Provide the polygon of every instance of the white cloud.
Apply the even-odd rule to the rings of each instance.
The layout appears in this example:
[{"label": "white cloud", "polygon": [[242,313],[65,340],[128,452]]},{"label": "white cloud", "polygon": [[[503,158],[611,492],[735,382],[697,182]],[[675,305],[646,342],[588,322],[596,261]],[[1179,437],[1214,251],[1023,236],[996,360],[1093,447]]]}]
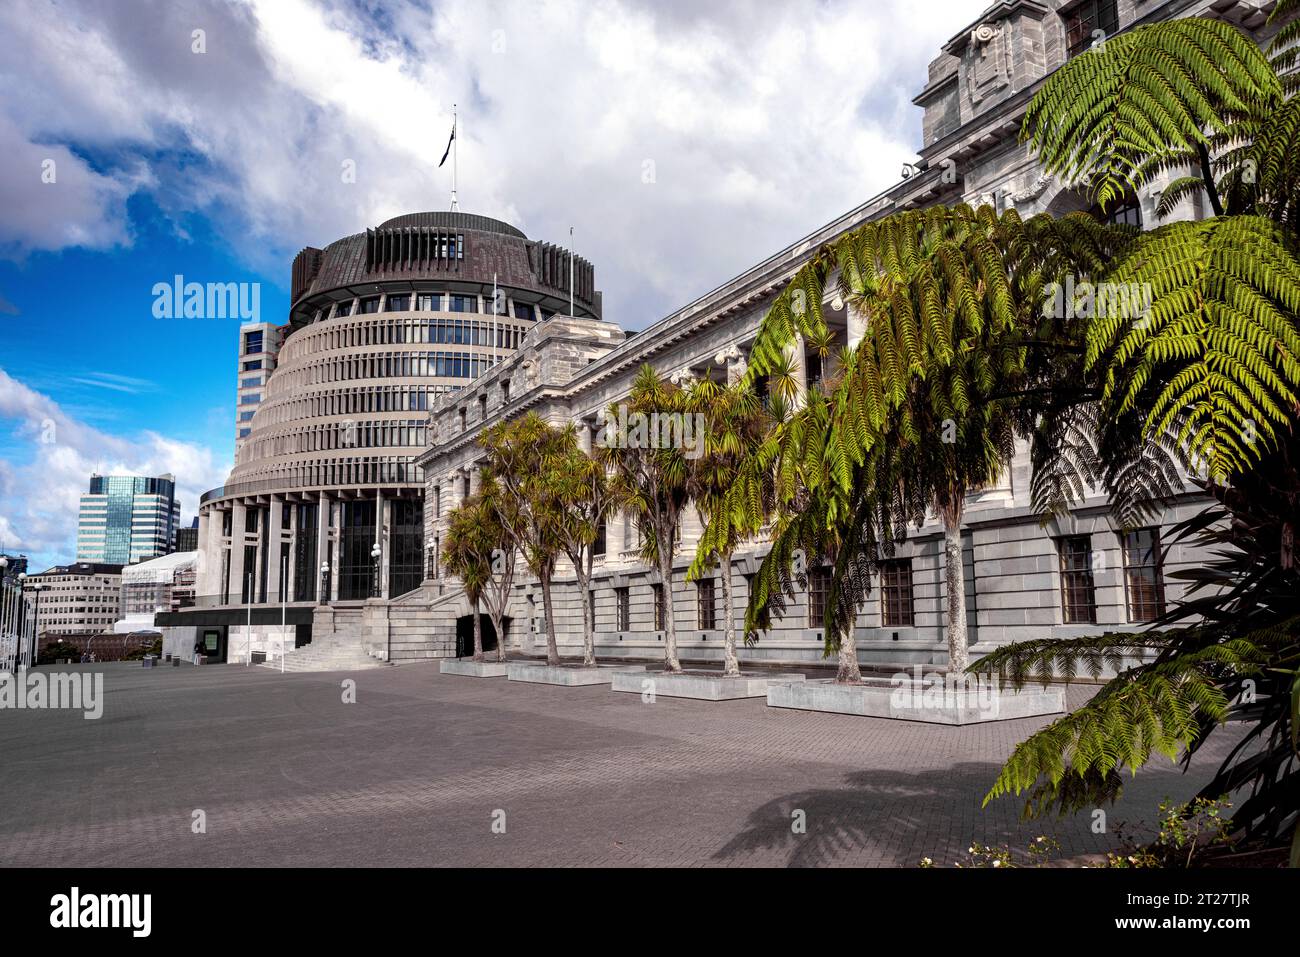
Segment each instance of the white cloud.
[{"label": "white cloud", "polygon": [[0,543],[7,552],[26,552],[37,566],[64,563],[74,559],[79,496],[87,490],[89,476],[96,471],[105,474],[176,475],[183,517],[196,515],[199,494],[222,483],[230,463],[215,461],[210,450],[148,431],[130,437],[109,435],[70,416],[55,400],[22,384],[0,369],[0,420],[13,428],[19,448],[28,454],[24,462],[14,455],[0,461]]},{"label": "white cloud", "polygon": [[[0,9],[0,54],[22,91],[0,105],[0,155],[22,154],[6,161],[0,177],[28,170],[33,150],[82,145],[107,166],[97,174],[70,153],[69,192],[49,218],[36,213],[56,195],[5,185],[34,212],[7,219],[0,240],[19,250],[127,242],[122,202],[132,190],[150,189],[173,214],[206,211],[247,263],[285,282],[289,258],[303,245],[320,245],[396,214],[447,205],[450,167],[437,170],[454,102],[460,105],[461,208],[507,219],[539,238],[563,241],[574,224],[579,249],[595,263],[610,320],[639,328],[895,181],[919,141],[919,112],[907,101],[926,81],[925,67],[943,42],[980,14],[984,0],[938,0],[919,11],[913,0],[672,3],[625,0],[447,0],[428,8],[399,2],[376,14],[344,0],[136,1],[129,4],[19,0]],[[194,29],[206,30],[206,54],[190,52]],[[343,161],[356,162],[357,182],[342,183]],[[654,162],[654,183],[642,182],[647,159]]]}]

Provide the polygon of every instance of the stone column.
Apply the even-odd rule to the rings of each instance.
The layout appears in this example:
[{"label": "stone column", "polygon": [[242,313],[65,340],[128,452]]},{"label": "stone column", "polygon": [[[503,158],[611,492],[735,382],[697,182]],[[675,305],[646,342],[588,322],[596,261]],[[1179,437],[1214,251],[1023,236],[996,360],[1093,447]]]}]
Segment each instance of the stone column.
[{"label": "stone column", "polygon": [[[321,492],[318,500],[316,561],[312,573],[314,577],[316,599],[318,603],[324,598],[329,598],[327,594],[322,595],[322,589],[325,587],[320,568],[323,563],[330,562],[332,568],[332,560],[329,554],[329,533],[330,501],[327,493]],[[334,576],[331,571],[331,580]]]},{"label": "stone column", "polygon": [[607,520],[606,527],[606,566],[623,561],[622,552],[625,547],[624,526],[624,517],[622,512],[613,512]]},{"label": "stone column", "polygon": [[195,587],[197,597],[215,594],[217,586],[213,584],[214,580],[214,567],[220,569],[220,542],[218,537],[214,548],[212,529],[215,524],[219,530],[219,514],[210,510],[200,513],[199,522],[197,570]]},{"label": "stone column", "polygon": [[242,596],[246,586],[245,551],[246,524],[247,510],[245,505],[236,501],[232,506],[233,513],[231,543],[229,589],[228,601],[237,604],[242,603]]},{"label": "stone column", "polygon": [[858,310],[850,303],[846,303],[847,333],[847,343],[850,348],[856,347],[865,335],[867,327],[867,316]]},{"label": "stone column", "polygon": [[296,599],[294,584],[296,580],[297,570],[298,510],[295,503],[285,502],[286,506],[289,510],[290,517],[289,540],[288,562],[285,586],[287,594],[285,600],[292,601]]},{"label": "stone column", "polygon": [[372,567],[377,564],[379,568],[371,573],[378,575],[378,585],[377,592],[379,597],[386,598],[388,593],[387,582],[388,553],[390,541],[386,530],[389,507],[389,502],[385,500],[381,490],[376,492],[376,516],[375,543],[380,547],[380,556],[377,563],[372,556]]},{"label": "stone column", "polygon": [[279,603],[281,591],[281,579],[284,573],[281,557],[282,522],[284,502],[282,496],[272,495],[269,510],[264,513],[268,524],[264,538],[267,551],[267,576],[266,599],[267,603]]}]

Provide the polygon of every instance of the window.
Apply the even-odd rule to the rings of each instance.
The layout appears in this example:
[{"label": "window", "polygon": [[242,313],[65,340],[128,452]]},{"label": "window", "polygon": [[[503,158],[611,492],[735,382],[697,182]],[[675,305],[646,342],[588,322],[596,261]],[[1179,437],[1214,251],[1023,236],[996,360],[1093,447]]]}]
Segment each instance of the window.
[{"label": "window", "polygon": [[535,316],[534,307],[532,304],[513,302],[513,312],[514,318],[527,321],[535,321]]},{"label": "window", "polygon": [[248,394],[240,397],[240,403],[245,405],[250,404],[256,404],[261,402],[261,394]]},{"label": "window", "polygon": [[257,331],[255,332],[249,332],[244,334],[244,354],[250,354],[261,353],[263,350],[263,331]]},{"label": "window", "polygon": [[654,630],[659,631],[665,630],[665,602],[664,589],[662,583],[653,583],[652,587],[654,610]]},{"label": "window", "polygon": [[346,317],[351,315],[352,307],[352,302],[349,301],[337,303],[335,307],[334,317]]},{"label": "window", "polygon": [[441,294],[433,293],[421,293],[416,296],[417,303],[416,307],[417,311],[441,311]]},{"label": "window", "polygon": [[713,630],[717,627],[715,597],[714,578],[700,579],[697,583],[698,626],[701,631],[708,631]]},{"label": "window", "polygon": [[239,421],[243,422],[250,421],[253,417],[255,415],[255,411],[242,411],[239,416]]},{"label": "window", "polygon": [[1140,204],[1136,198],[1130,198],[1110,208],[1102,217],[1103,221],[1113,225],[1129,225],[1141,228],[1142,220]]},{"label": "window", "polygon": [[259,375],[255,377],[242,379],[240,383],[240,388],[246,388],[257,387],[261,385],[263,380]]},{"label": "window", "polygon": [[449,295],[449,311],[453,312],[472,313],[479,312],[477,296],[455,295]]},{"label": "window", "polygon": [[251,371],[260,370],[263,365],[263,361],[259,359],[245,362],[243,364],[242,370],[246,372]]},{"label": "window", "polygon": [[593,556],[600,557],[606,555],[607,549],[607,527],[606,522],[602,521],[597,526],[591,548]]},{"label": "window", "polygon": [[239,431],[239,437],[242,438],[246,437],[250,434],[251,430],[250,428],[241,428]]},{"label": "window", "polygon": [[1096,623],[1095,591],[1091,562],[1090,536],[1075,536],[1061,539],[1058,543],[1060,558],[1063,619],[1065,623]]},{"label": "window", "polygon": [[386,299],[386,312],[404,312],[410,310],[410,306],[411,298],[409,294],[398,294],[396,295],[388,295]]},{"label": "window", "polygon": [[882,622],[884,627],[910,627],[914,625],[912,576],[911,560],[906,559],[896,559],[883,563],[881,571]]},{"label": "window", "polygon": [[1154,620],[1164,613],[1164,590],[1158,529],[1149,528],[1128,532],[1122,536],[1123,553],[1125,569],[1125,585],[1128,620],[1132,622],[1145,622]]},{"label": "window", "polygon": [[359,305],[359,314],[369,314],[378,313],[379,309],[380,301],[379,297],[371,297],[360,300]]},{"label": "window", "polygon": [[616,630],[626,633],[630,628],[630,590],[626,587],[615,588],[616,604]]},{"label": "window", "polygon": [[808,576],[808,627],[813,628],[823,628],[825,624],[825,609],[830,581],[830,570],[824,567],[810,569]]},{"label": "window", "polygon": [[1084,0],[1063,15],[1069,57],[1074,57],[1090,48],[1094,40],[1094,32],[1101,31],[1107,39],[1118,31],[1118,21],[1117,0]]}]

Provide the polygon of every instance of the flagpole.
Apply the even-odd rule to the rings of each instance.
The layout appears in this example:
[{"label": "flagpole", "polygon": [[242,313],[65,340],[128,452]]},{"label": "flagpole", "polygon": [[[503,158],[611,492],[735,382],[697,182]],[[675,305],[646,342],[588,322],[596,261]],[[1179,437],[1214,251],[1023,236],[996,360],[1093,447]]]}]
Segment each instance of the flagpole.
[{"label": "flagpole", "polygon": [[453,128],[452,137],[453,159],[453,180],[451,198],[451,211],[458,211],[457,188],[458,162],[458,128],[457,109],[456,104],[453,104]]}]

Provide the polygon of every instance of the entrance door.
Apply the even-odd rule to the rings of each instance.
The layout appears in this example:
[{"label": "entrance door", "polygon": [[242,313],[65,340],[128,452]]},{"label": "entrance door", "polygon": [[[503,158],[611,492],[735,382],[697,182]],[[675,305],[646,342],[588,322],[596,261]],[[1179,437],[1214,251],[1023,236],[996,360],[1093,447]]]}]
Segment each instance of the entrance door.
[{"label": "entrance door", "polygon": [[[473,656],[474,651],[473,628],[473,615],[465,615],[457,619],[457,630],[456,657],[460,658]],[[485,652],[497,650],[497,637],[490,616],[480,612],[480,623],[483,648]]]}]

